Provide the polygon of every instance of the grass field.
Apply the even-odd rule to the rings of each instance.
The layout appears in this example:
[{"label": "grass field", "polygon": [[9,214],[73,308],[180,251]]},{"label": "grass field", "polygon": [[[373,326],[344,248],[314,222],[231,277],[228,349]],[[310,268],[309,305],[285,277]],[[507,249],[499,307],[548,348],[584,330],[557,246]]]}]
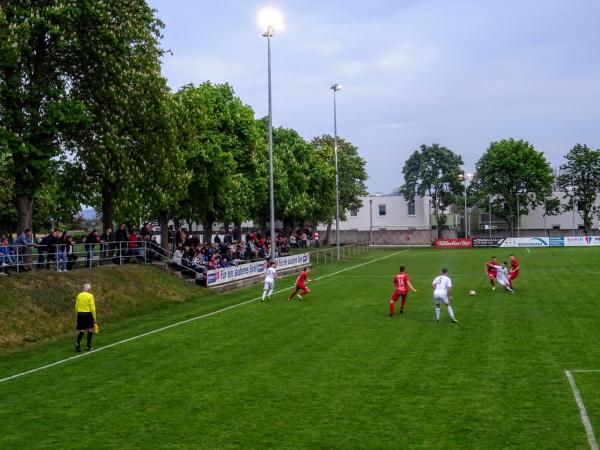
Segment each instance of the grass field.
[{"label": "grass field", "polygon": [[[317,266],[311,294],[302,301],[287,302],[288,289],[275,295],[270,303],[252,302],[102,350],[102,348],[133,336],[254,299],[261,293],[258,286],[196,302],[190,301],[104,327],[94,340],[97,351],[43,370],[0,383],[0,448],[240,448],[555,449],[590,449],[565,369],[600,369],[599,253],[594,249],[554,249],[517,249],[523,272],[514,284],[518,292],[512,296],[488,289],[483,264],[494,253],[506,259],[511,250],[377,250],[333,264]],[[73,356],[71,337],[38,348],[3,356],[0,360],[0,379]],[[441,323],[435,324],[430,282],[442,266],[448,267],[455,286],[454,307],[461,324],[451,323],[444,311]],[[407,314],[396,318],[388,318],[388,299],[393,290],[392,278],[400,264],[405,264],[418,293],[409,295]],[[593,426],[600,429],[600,372],[573,373]],[[289,287],[293,279],[278,280],[279,291]],[[479,294],[473,298],[466,295],[472,288]]]}]

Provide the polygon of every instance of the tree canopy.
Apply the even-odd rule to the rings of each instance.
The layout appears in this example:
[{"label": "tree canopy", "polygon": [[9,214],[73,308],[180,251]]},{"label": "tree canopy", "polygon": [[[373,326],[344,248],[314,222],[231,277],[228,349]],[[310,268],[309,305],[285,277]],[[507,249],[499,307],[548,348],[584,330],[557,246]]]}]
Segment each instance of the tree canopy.
[{"label": "tree canopy", "polygon": [[512,234],[521,215],[527,214],[530,208],[534,209],[552,197],[553,172],[543,153],[538,151],[529,143],[522,140],[507,139],[492,143],[476,164],[476,171],[472,185],[472,197],[483,206],[487,204],[491,195],[493,213],[506,220]]}]

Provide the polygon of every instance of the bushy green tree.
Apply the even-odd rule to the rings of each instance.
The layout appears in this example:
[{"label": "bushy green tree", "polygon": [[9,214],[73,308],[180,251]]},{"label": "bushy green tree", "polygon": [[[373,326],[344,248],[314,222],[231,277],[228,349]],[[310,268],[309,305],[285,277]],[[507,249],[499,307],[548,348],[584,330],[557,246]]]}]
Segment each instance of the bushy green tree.
[{"label": "bushy green tree", "polygon": [[449,149],[438,144],[432,144],[431,146],[421,145],[420,149],[413,152],[406,162],[403,168],[404,184],[399,191],[407,201],[414,202],[417,196],[430,196],[437,225],[437,236],[441,237],[441,229],[440,225],[446,223],[445,209],[455,202],[456,198],[461,194],[462,186],[459,176],[462,172],[460,167],[463,163],[462,158]]},{"label": "bushy green tree", "polygon": [[[362,208],[362,198],[368,194],[365,182],[368,178],[365,167],[366,162],[358,153],[357,147],[342,138],[338,137],[338,166],[339,180],[338,184],[339,198],[340,220],[347,220],[347,211]],[[335,195],[331,198],[325,194],[330,193],[335,194],[335,178],[333,192],[321,190],[321,197],[315,217],[317,220],[327,224],[327,243],[329,239],[329,233],[332,225],[335,221]],[[326,161],[329,166],[335,169],[335,161],[334,138],[328,134],[320,137],[315,137],[311,142],[318,155]]]},{"label": "bushy green tree", "polygon": [[181,203],[180,217],[203,224],[203,231],[206,239],[210,239],[213,225],[216,221],[234,220],[239,221],[249,218],[256,200],[265,194],[264,172],[259,169],[258,149],[260,145],[253,112],[249,106],[243,104],[228,84],[215,85],[207,81],[199,86],[186,85],[175,94],[176,109],[175,118],[177,125],[177,145],[184,155],[187,170],[193,175],[188,188],[187,196]]},{"label": "bushy green tree", "polygon": [[494,214],[505,219],[513,235],[520,216],[528,213],[530,208],[534,209],[539,206],[544,204],[545,199],[552,199],[553,172],[543,153],[538,151],[529,143],[522,140],[507,139],[492,143],[476,164],[476,171],[472,185],[472,197],[483,206],[487,204],[490,194],[492,199],[492,209]]},{"label": "bushy green tree", "polygon": [[564,157],[567,162],[560,166],[560,173],[557,179],[559,188],[565,195],[565,201],[562,206],[565,211],[572,211],[574,204],[578,213],[583,219],[585,234],[589,234],[592,227],[594,217],[600,217],[600,209],[597,204],[597,198],[600,191],[600,150],[594,150],[582,144],[576,144]]}]

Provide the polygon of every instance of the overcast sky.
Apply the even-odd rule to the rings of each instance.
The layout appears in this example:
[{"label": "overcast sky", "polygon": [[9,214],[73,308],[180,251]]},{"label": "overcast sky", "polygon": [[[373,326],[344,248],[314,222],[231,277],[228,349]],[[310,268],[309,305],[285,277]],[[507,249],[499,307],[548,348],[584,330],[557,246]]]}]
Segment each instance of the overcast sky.
[{"label": "overcast sky", "polygon": [[242,1],[149,0],[165,24],[163,46],[174,53],[164,59],[164,74],[174,90],[187,83],[198,84],[205,80],[231,83],[239,97],[253,108],[258,118],[267,114],[266,42],[255,20],[261,7],[275,5],[285,17],[285,30],[277,32],[273,40],[273,93],[274,125],[294,128],[307,139],[326,133],[333,134],[332,82],[345,85],[338,95],[338,134],[354,143],[367,162],[369,192],[389,193],[402,183],[401,171],[406,158],[421,144],[439,143],[462,155],[469,171],[491,141],[510,137],[529,140],[554,165],[560,165],[563,156],[577,141],[600,149],[600,0],[453,0],[341,1],[283,0],[278,2]]}]

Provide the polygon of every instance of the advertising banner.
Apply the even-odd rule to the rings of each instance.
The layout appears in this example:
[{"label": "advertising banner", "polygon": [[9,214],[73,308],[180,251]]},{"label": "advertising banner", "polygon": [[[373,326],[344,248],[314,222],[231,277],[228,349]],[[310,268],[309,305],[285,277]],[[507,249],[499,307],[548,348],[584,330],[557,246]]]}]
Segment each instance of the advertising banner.
[{"label": "advertising banner", "polygon": [[474,238],[473,241],[473,247],[500,247],[503,242],[504,242],[504,238]]},{"label": "advertising banner", "polygon": [[[266,272],[267,264],[266,260],[246,263],[236,266],[211,270],[207,271],[207,283],[208,287],[219,286],[231,282],[249,278],[262,275]],[[304,253],[278,258],[276,258],[276,267],[279,269],[286,269],[310,264],[310,253]]]},{"label": "advertising banner", "polygon": [[549,247],[549,237],[510,237],[505,239],[500,246],[503,247]]},{"label": "advertising banner", "polygon": [[449,238],[447,239],[436,239],[435,244],[436,248],[456,248],[454,249],[463,248],[469,248],[473,247],[473,240],[470,238]]},{"label": "advertising banner", "polygon": [[559,246],[561,247],[565,245],[564,241],[564,237],[560,236],[562,237],[550,237],[549,240],[549,246],[554,247]]},{"label": "advertising banner", "polygon": [[570,246],[568,247],[575,246],[579,247],[586,246],[596,246],[600,245],[600,236],[565,236],[564,239],[564,246]]}]

